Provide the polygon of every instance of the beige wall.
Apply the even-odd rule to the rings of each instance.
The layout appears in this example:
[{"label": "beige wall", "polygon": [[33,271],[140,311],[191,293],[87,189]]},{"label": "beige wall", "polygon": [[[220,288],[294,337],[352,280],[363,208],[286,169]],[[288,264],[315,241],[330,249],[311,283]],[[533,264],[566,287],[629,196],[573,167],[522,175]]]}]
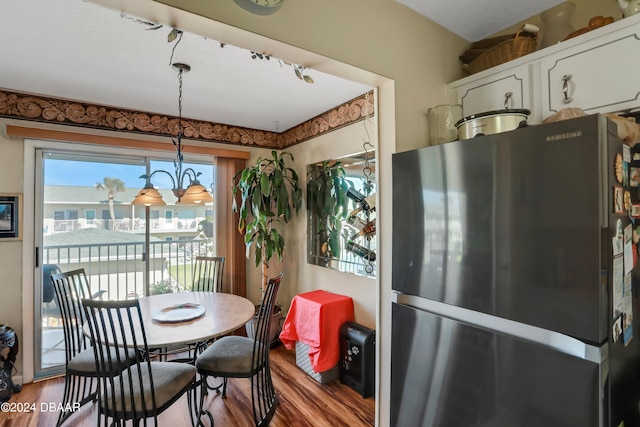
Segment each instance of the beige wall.
[{"label": "beige wall", "polygon": [[[23,245],[22,241],[0,241],[0,271],[2,271],[2,279],[0,283],[0,322],[11,326],[18,334],[18,339],[22,340],[23,335],[22,318],[22,308],[23,304],[22,297],[22,257]],[[1,120],[0,123],[0,193],[23,193],[23,147],[22,142],[5,138]],[[22,359],[20,355],[16,365],[21,374],[22,368]],[[20,341],[20,352],[23,352],[23,342]]]}]

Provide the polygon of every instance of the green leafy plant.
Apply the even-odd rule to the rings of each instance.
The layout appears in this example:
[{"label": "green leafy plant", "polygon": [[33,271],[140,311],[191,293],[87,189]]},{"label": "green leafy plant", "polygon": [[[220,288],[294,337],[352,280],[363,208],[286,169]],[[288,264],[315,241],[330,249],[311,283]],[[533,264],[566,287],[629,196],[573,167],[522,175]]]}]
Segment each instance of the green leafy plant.
[{"label": "green leafy plant", "polygon": [[[254,258],[256,268],[261,265],[262,279],[262,290],[266,289],[268,261],[275,255],[281,262],[285,247],[285,241],[277,226],[290,221],[294,213],[298,212],[302,204],[302,194],[297,173],[284,162],[287,156],[293,163],[294,157],[286,151],[279,155],[275,150],[271,152],[271,158],[265,158],[259,157],[254,165],[246,168],[236,174],[232,188],[234,197],[233,210],[239,213],[238,230],[243,233],[248,257],[252,246],[256,246]],[[240,205],[236,204],[238,193],[240,197]]]},{"label": "green leafy plant", "polygon": [[155,295],[169,293],[173,293],[173,287],[170,280],[165,279],[150,285],[149,291],[150,295]]},{"label": "green leafy plant", "polygon": [[342,226],[342,220],[347,217],[349,200],[346,194],[349,187],[341,162],[329,161],[324,161],[308,171],[307,193],[307,207],[310,213],[316,217],[316,243],[320,248],[321,253],[329,260],[333,257],[340,257],[340,237]]}]

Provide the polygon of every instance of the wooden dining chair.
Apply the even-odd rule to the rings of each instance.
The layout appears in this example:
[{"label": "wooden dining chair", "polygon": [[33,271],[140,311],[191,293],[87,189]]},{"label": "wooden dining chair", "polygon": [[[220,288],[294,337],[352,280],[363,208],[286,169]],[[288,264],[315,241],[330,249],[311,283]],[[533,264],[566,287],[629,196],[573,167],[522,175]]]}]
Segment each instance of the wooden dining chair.
[{"label": "wooden dining chair", "polygon": [[92,294],[84,269],[79,269],[62,273],[53,273],[43,280],[50,280],[53,288],[62,323],[65,348],[65,382],[61,407],[66,409],[59,413],[57,423],[58,427],[81,406],[94,400],[96,394],[94,353],[90,345],[90,340],[83,334],[82,327],[85,320],[81,299],[86,298],[99,298],[102,294],[101,290]]},{"label": "wooden dining chair", "polygon": [[[148,419],[152,418],[154,427],[158,425],[158,416],[180,398],[183,394],[187,393],[192,425],[194,425],[192,398],[190,392],[195,385],[196,367],[187,363],[153,361],[148,357],[149,352],[143,319],[138,300],[104,301],[85,299],[82,302],[86,311],[87,323],[93,345],[95,362],[99,379],[98,425],[124,425],[127,420],[132,420],[133,425],[147,425]],[[122,351],[110,352],[108,348],[129,349],[137,349],[139,357],[131,365],[122,359]]]},{"label": "wooden dining chair", "polygon": [[[268,284],[260,305],[256,325],[255,334],[253,338],[232,335],[223,337],[214,342],[197,357],[195,365],[201,377],[202,384],[206,384],[207,377],[223,377],[222,398],[226,397],[227,378],[250,378],[251,386],[253,415],[256,426],[264,426],[268,425],[274,414],[279,403],[277,394],[272,381],[269,359],[270,342],[270,325],[277,295],[283,273],[268,280]],[[198,413],[199,416],[207,416],[211,419],[210,412],[204,409],[204,402],[208,388],[203,386],[201,390]]]},{"label": "wooden dining chair", "polygon": [[193,277],[192,290],[195,292],[201,291],[208,292],[222,292],[222,281],[225,258],[223,257],[196,256],[193,268]]}]

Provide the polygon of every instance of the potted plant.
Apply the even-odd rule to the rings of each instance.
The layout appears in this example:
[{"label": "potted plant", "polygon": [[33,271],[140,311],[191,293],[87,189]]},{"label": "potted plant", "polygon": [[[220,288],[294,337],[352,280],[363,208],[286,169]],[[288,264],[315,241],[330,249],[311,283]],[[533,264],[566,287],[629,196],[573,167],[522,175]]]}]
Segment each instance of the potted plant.
[{"label": "potted plant", "polygon": [[[286,165],[285,159],[294,160],[293,156],[287,152],[278,153],[273,149],[270,159],[259,157],[254,165],[247,167],[236,174],[232,188],[234,197],[233,204],[233,210],[239,213],[238,230],[243,233],[248,257],[252,246],[254,247],[254,261],[256,267],[261,266],[262,292],[266,289],[268,280],[267,273],[268,263],[275,254],[281,262],[285,248],[285,241],[277,226],[288,223],[294,214],[298,212],[302,204],[302,194],[297,173],[291,168]],[[276,338],[280,324],[278,319],[275,326],[275,332]],[[238,205],[238,194],[240,201]]]},{"label": "potted plant", "polygon": [[311,168],[308,173],[307,196],[307,207],[311,215],[315,217],[313,222],[311,241],[312,245],[317,248],[316,252],[322,254],[325,258],[327,267],[333,257],[340,258],[340,237],[342,226],[342,220],[347,217],[349,199],[346,195],[349,187],[341,162],[327,160],[320,163]]}]

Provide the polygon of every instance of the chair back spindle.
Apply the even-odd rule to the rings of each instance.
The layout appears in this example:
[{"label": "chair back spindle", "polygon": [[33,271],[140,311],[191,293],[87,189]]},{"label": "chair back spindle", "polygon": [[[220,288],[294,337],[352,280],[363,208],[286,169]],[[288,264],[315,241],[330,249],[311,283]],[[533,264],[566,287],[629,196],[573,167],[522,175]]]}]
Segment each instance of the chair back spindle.
[{"label": "chair back spindle", "polygon": [[225,257],[217,257],[197,256],[194,263],[193,270],[193,277],[192,290],[195,292],[222,292],[222,281]]}]

